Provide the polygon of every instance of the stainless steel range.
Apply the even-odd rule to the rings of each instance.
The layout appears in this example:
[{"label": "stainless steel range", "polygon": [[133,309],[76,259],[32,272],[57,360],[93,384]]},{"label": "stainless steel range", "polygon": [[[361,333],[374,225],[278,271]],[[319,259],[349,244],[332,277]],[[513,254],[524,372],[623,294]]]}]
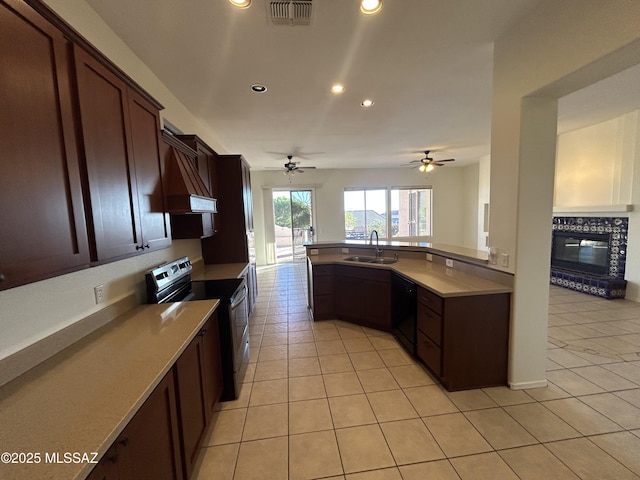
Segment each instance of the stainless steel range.
[{"label": "stainless steel range", "polygon": [[218,319],[220,332],[221,354],[224,386],[221,401],[236,399],[249,362],[248,306],[247,297],[247,287],[244,279],[238,278],[215,280],[193,281],[191,277],[192,265],[188,257],[184,257],[154,268],[146,273],[147,302],[151,304],[210,299],[220,299],[221,304],[218,310]]}]

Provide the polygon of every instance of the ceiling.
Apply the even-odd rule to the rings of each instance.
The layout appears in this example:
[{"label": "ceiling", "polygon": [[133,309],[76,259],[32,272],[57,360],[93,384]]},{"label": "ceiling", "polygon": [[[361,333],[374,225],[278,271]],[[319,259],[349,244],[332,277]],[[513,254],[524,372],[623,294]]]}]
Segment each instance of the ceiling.
[{"label": "ceiling", "polygon": [[[176,96],[202,122],[226,153],[242,153],[254,169],[283,166],[289,153],[302,167],[333,168],[396,167],[421,158],[420,151],[430,149],[434,159],[456,158],[455,167],[472,163],[490,152],[491,94],[493,41],[541,0],[384,0],[382,12],[368,17],[359,12],[359,0],[314,0],[310,26],[272,25],[268,18],[268,0],[254,0],[249,9],[237,9],[225,0],[87,0],[87,2]],[[574,104],[565,102],[561,114],[562,121],[579,123],[578,116],[584,117],[585,99],[578,98]],[[334,82],[343,84],[346,90],[337,96],[329,91]],[[260,94],[250,91],[251,84],[264,84],[268,91]],[[376,102],[369,108],[360,107],[366,97]]]}]

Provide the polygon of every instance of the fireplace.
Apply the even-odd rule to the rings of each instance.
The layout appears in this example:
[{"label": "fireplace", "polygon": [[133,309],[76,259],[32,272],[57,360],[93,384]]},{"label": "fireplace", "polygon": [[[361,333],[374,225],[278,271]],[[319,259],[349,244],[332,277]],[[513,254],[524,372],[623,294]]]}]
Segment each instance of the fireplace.
[{"label": "fireplace", "polygon": [[551,270],[551,283],[563,287],[606,298],[624,298],[626,291],[625,271],[628,222],[628,218],[608,217],[553,217],[553,228]]},{"label": "fireplace", "polygon": [[567,232],[560,232],[556,231],[553,236],[551,266],[604,275],[608,274],[609,260],[609,246],[610,234],[598,234]]}]

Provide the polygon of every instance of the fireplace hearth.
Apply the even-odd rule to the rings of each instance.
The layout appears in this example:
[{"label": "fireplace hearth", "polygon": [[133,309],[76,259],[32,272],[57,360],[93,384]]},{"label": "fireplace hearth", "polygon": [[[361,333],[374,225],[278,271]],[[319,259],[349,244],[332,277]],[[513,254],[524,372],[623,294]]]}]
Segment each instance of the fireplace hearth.
[{"label": "fireplace hearth", "polygon": [[552,235],[551,284],[606,298],[624,298],[626,291],[626,283],[624,276],[626,257],[628,219],[617,217],[554,217]]}]

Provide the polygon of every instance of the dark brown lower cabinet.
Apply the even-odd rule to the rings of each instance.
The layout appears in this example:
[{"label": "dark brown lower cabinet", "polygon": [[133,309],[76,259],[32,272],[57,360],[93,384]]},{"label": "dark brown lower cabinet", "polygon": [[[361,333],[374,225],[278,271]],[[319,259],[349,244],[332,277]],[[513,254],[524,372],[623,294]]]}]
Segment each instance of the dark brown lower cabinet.
[{"label": "dark brown lower cabinet", "polygon": [[447,390],[452,391],[503,385],[507,385],[508,351],[510,307],[510,294],[493,294],[442,298],[420,286],[418,290],[417,327],[417,354],[424,363],[440,380]]},{"label": "dark brown lower cabinet", "polygon": [[214,407],[219,400],[223,389],[223,382],[221,362],[219,328],[218,324],[217,311],[213,315],[209,320],[202,331],[203,352],[204,360],[204,379],[203,379],[205,398],[207,406],[206,410],[209,415],[208,420],[208,424]]},{"label": "dark brown lower cabinet", "polygon": [[314,320],[323,320],[335,318],[334,297],[334,265],[313,265],[309,261],[308,266],[310,273],[308,277],[309,281],[309,306]]},{"label": "dark brown lower cabinet", "polygon": [[176,396],[173,372],[170,371],[135,415],[93,471],[88,478],[92,480],[118,479],[122,480],[159,479],[174,480],[183,478]]},{"label": "dark brown lower cabinet", "polygon": [[[507,293],[449,297],[444,298],[423,287],[418,287],[416,354],[449,391],[505,385],[507,381],[510,309],[511,294]],[[309,307],[315,320],[336,318],[385,331],[391,331],[390,284],[390,270],[344,265],[314,265],[308,260]]]},{"label": "dark brown lower cabinet", "polygon": [[211,421],[212,411],[222,392],[222,377],[217,312],[214,312],[174,365],[90,474],[88,480],[125,480],[132,479],[174,480],[187,479],[192,474],[204,434]]},{"label": "dark brown lower cabinet", "polygon": [[386,331],[391,331],[391,314],[390,287],[391,279],[389,270],[363,267],[354,267],[342,265],[335,265],[333,273],[334,283],[334,306],[336,317],[366,326]]},{"label": "dark brown lower cabinet", "polygon": [[186,349],[176,363],[174,368],[177,382],[178,409],[181,428],[181,442],[185,479],[190,477],[196,462],[204,435],[211,420],[213,407],[220,397],[222,390],[222,380],[219,335],[216,311]]}]

